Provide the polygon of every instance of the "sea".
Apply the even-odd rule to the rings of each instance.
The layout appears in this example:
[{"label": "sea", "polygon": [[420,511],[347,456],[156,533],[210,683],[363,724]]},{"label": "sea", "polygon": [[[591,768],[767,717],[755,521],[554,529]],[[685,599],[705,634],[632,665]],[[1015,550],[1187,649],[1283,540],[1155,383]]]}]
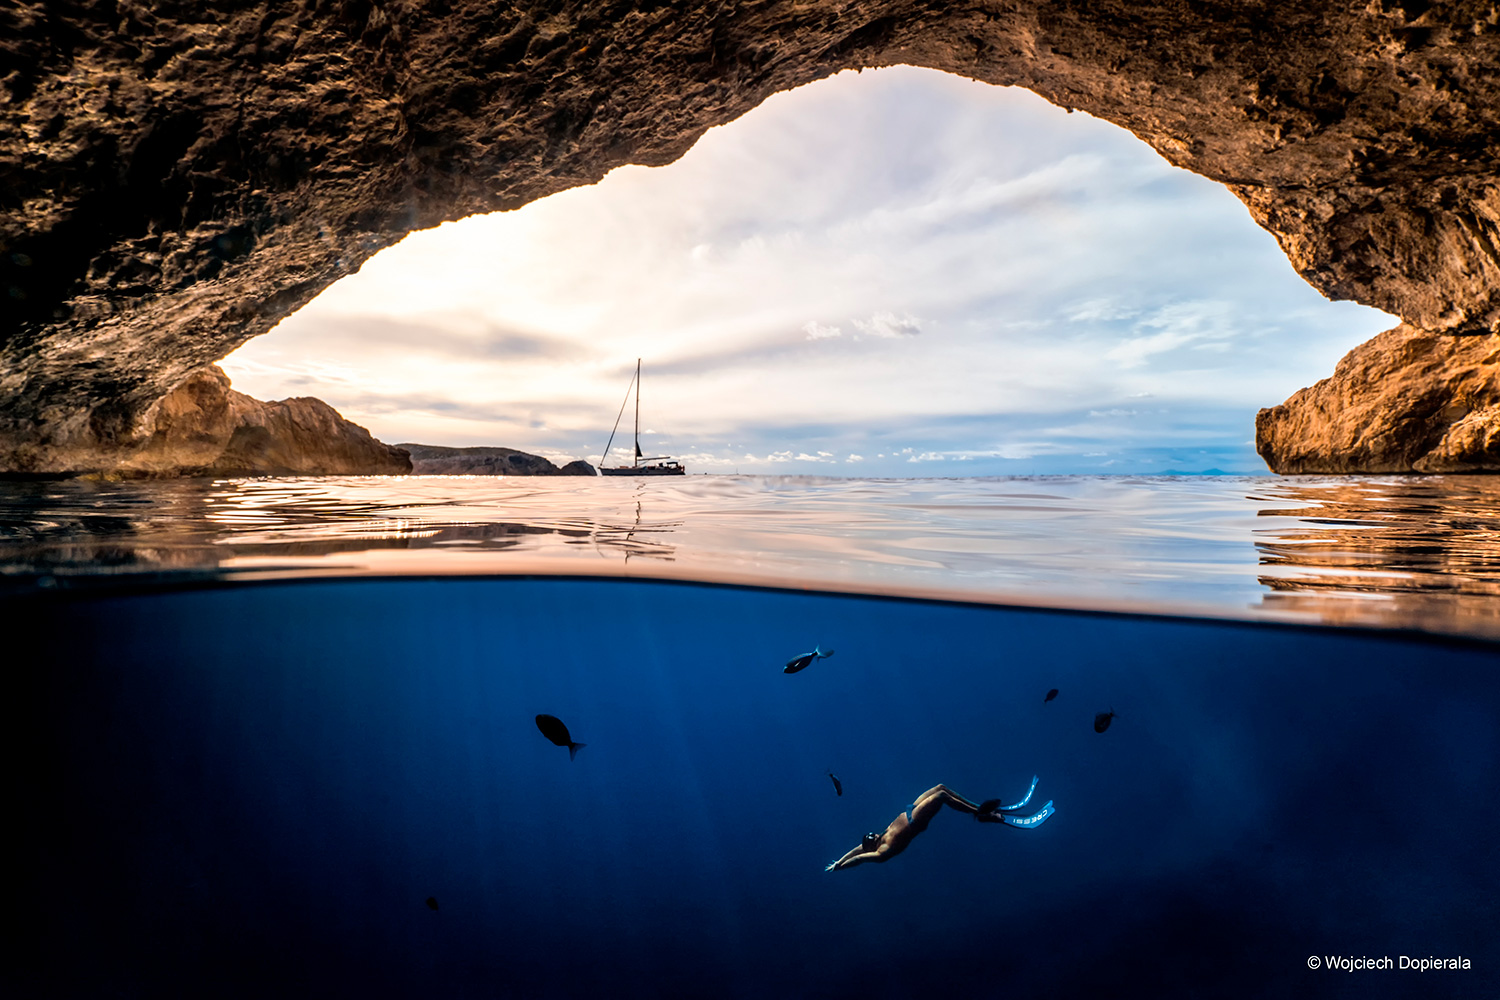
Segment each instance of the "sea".
[{"label": "sea", "polygon": [[[0,612],[10,720],[13,945],[4,977],[10,996],[810,997],[1500,997],[1500,477],[1045,477],[895,480],[691,475],[675,479],[442,477],[0,482]],[[1039,825],[991,823],[946,806],[894,857],[827,871],[871,833],[894,838],[911,807],[939,784],[968,803],[1022,801],[1017,819],[1052,811]]]}]

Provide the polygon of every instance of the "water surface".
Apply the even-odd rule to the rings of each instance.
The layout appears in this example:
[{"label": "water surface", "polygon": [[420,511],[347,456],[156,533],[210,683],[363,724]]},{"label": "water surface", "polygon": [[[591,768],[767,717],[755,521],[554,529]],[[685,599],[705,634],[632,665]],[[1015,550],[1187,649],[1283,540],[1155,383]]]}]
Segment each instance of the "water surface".
[{"label": "water surface", "polygon": [[692,476],[677,480],[457,477],[248,479],[120,483],[0,483],[0,587],[80,586],[106,579],[257,579],[320,575],[570,574],[727,581],[822,590],[937,595],[1000,603],[1169,611],[1222,617],[1341,623],[1500,638],[1500,484],[1491,477],[1068,477],[884,480]]}]

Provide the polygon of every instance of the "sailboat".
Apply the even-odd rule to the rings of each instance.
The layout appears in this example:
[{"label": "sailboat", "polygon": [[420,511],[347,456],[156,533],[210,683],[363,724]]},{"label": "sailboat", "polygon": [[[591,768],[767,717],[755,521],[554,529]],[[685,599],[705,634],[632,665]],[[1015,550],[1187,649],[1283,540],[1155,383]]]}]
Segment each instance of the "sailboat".
[{"label": "sailboat", "polygon": [[[648,476],[685,475],[685,467],[667,456],[644,457],[639,444],[639,422],[640,404],[639,393],[641,369],[641,362],[638,358],[636,373],[622,406],[615,425],[600,461],[599,474],[607,476]],[[603,464],[607,458],[625,406],[629,401],[632,388],[636,397],[634,459],[631,465],[608,467]]]}]

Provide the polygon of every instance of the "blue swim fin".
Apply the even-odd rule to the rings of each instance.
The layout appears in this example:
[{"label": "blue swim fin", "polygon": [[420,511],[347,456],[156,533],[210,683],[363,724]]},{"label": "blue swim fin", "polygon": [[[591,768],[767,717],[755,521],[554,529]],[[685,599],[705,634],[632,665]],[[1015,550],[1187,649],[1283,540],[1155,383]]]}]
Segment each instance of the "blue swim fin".
[{"label": "blue swim fin", "polygon": [[1011,812],[1025,808],[1030,801],[1039,781],[1039,777],[1034,775],[1029,789],[1024,798],[1015,804],[1007,806],[999,806],[996,811],[1003,812]]},{"label": "blue swim fin", "polygon": [[1040,811],[1029,817],[1004,816],[1003,822],[1019,829],[1033,829],[1039,826],[1055,813],[1053,802],[1049,800]]}]

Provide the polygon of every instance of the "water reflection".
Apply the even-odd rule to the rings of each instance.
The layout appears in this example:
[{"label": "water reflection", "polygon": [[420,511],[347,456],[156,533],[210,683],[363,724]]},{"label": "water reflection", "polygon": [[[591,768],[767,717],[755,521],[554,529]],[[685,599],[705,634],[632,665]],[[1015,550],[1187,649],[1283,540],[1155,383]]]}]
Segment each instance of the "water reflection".
[{"label": "water reflection", "polygon": [[0,586],[11,592],[49,585],[73,587],[166,574],[169,578],[353,574],[575,573],[685,578],[860,591],[922,593],[1062,606],[1115,607],[1402,627],[1500,637],[1500,484],[1490,477],[1366,478],[1053,477],[947,480],[859,480],[702,476],[678,482],[472,477],[324,478],[108,483],[88,482],[0,483]]},{"label": "water reflection", "polygon": [[645,519],[641,502],[620,505],[624,510],[592,510],[580,516],[537,516],[537,495],[523,488],[485,491],[464,480],[443,480],[446,490],[422,479],[418,488],[394,479],[305,479],[195,480],[160,483],[0,483],[0,572],[14,582],[39,575],[71,578],[123,572],[177,570],[221,571],[251,564],[264,570],[266,561],[312,567],[325,556],[385,551],[464,550],[491,553],[546,550],[550,545],[582,546],[602,558],[671,560],[675,547],[660,537],[681,526],[681,521]]},{"label": "water reflection", "polygon": [[1413,624],[1438,616],[1466,621],[1465,630],[1500,635],[1500,485],[1492,477],[1468,476],[1378,480],[1289,480],[1277,482],[1265,498],[1298,506],[1262,511],[1279,518],[1294,517],[1297,525],[1257,531],[1261,566],[1260,583],[1272,592],[1263,597],[1263,606],[1276,611],[1311,612],[1333,622],[1360,622],[1372,614]]}]

